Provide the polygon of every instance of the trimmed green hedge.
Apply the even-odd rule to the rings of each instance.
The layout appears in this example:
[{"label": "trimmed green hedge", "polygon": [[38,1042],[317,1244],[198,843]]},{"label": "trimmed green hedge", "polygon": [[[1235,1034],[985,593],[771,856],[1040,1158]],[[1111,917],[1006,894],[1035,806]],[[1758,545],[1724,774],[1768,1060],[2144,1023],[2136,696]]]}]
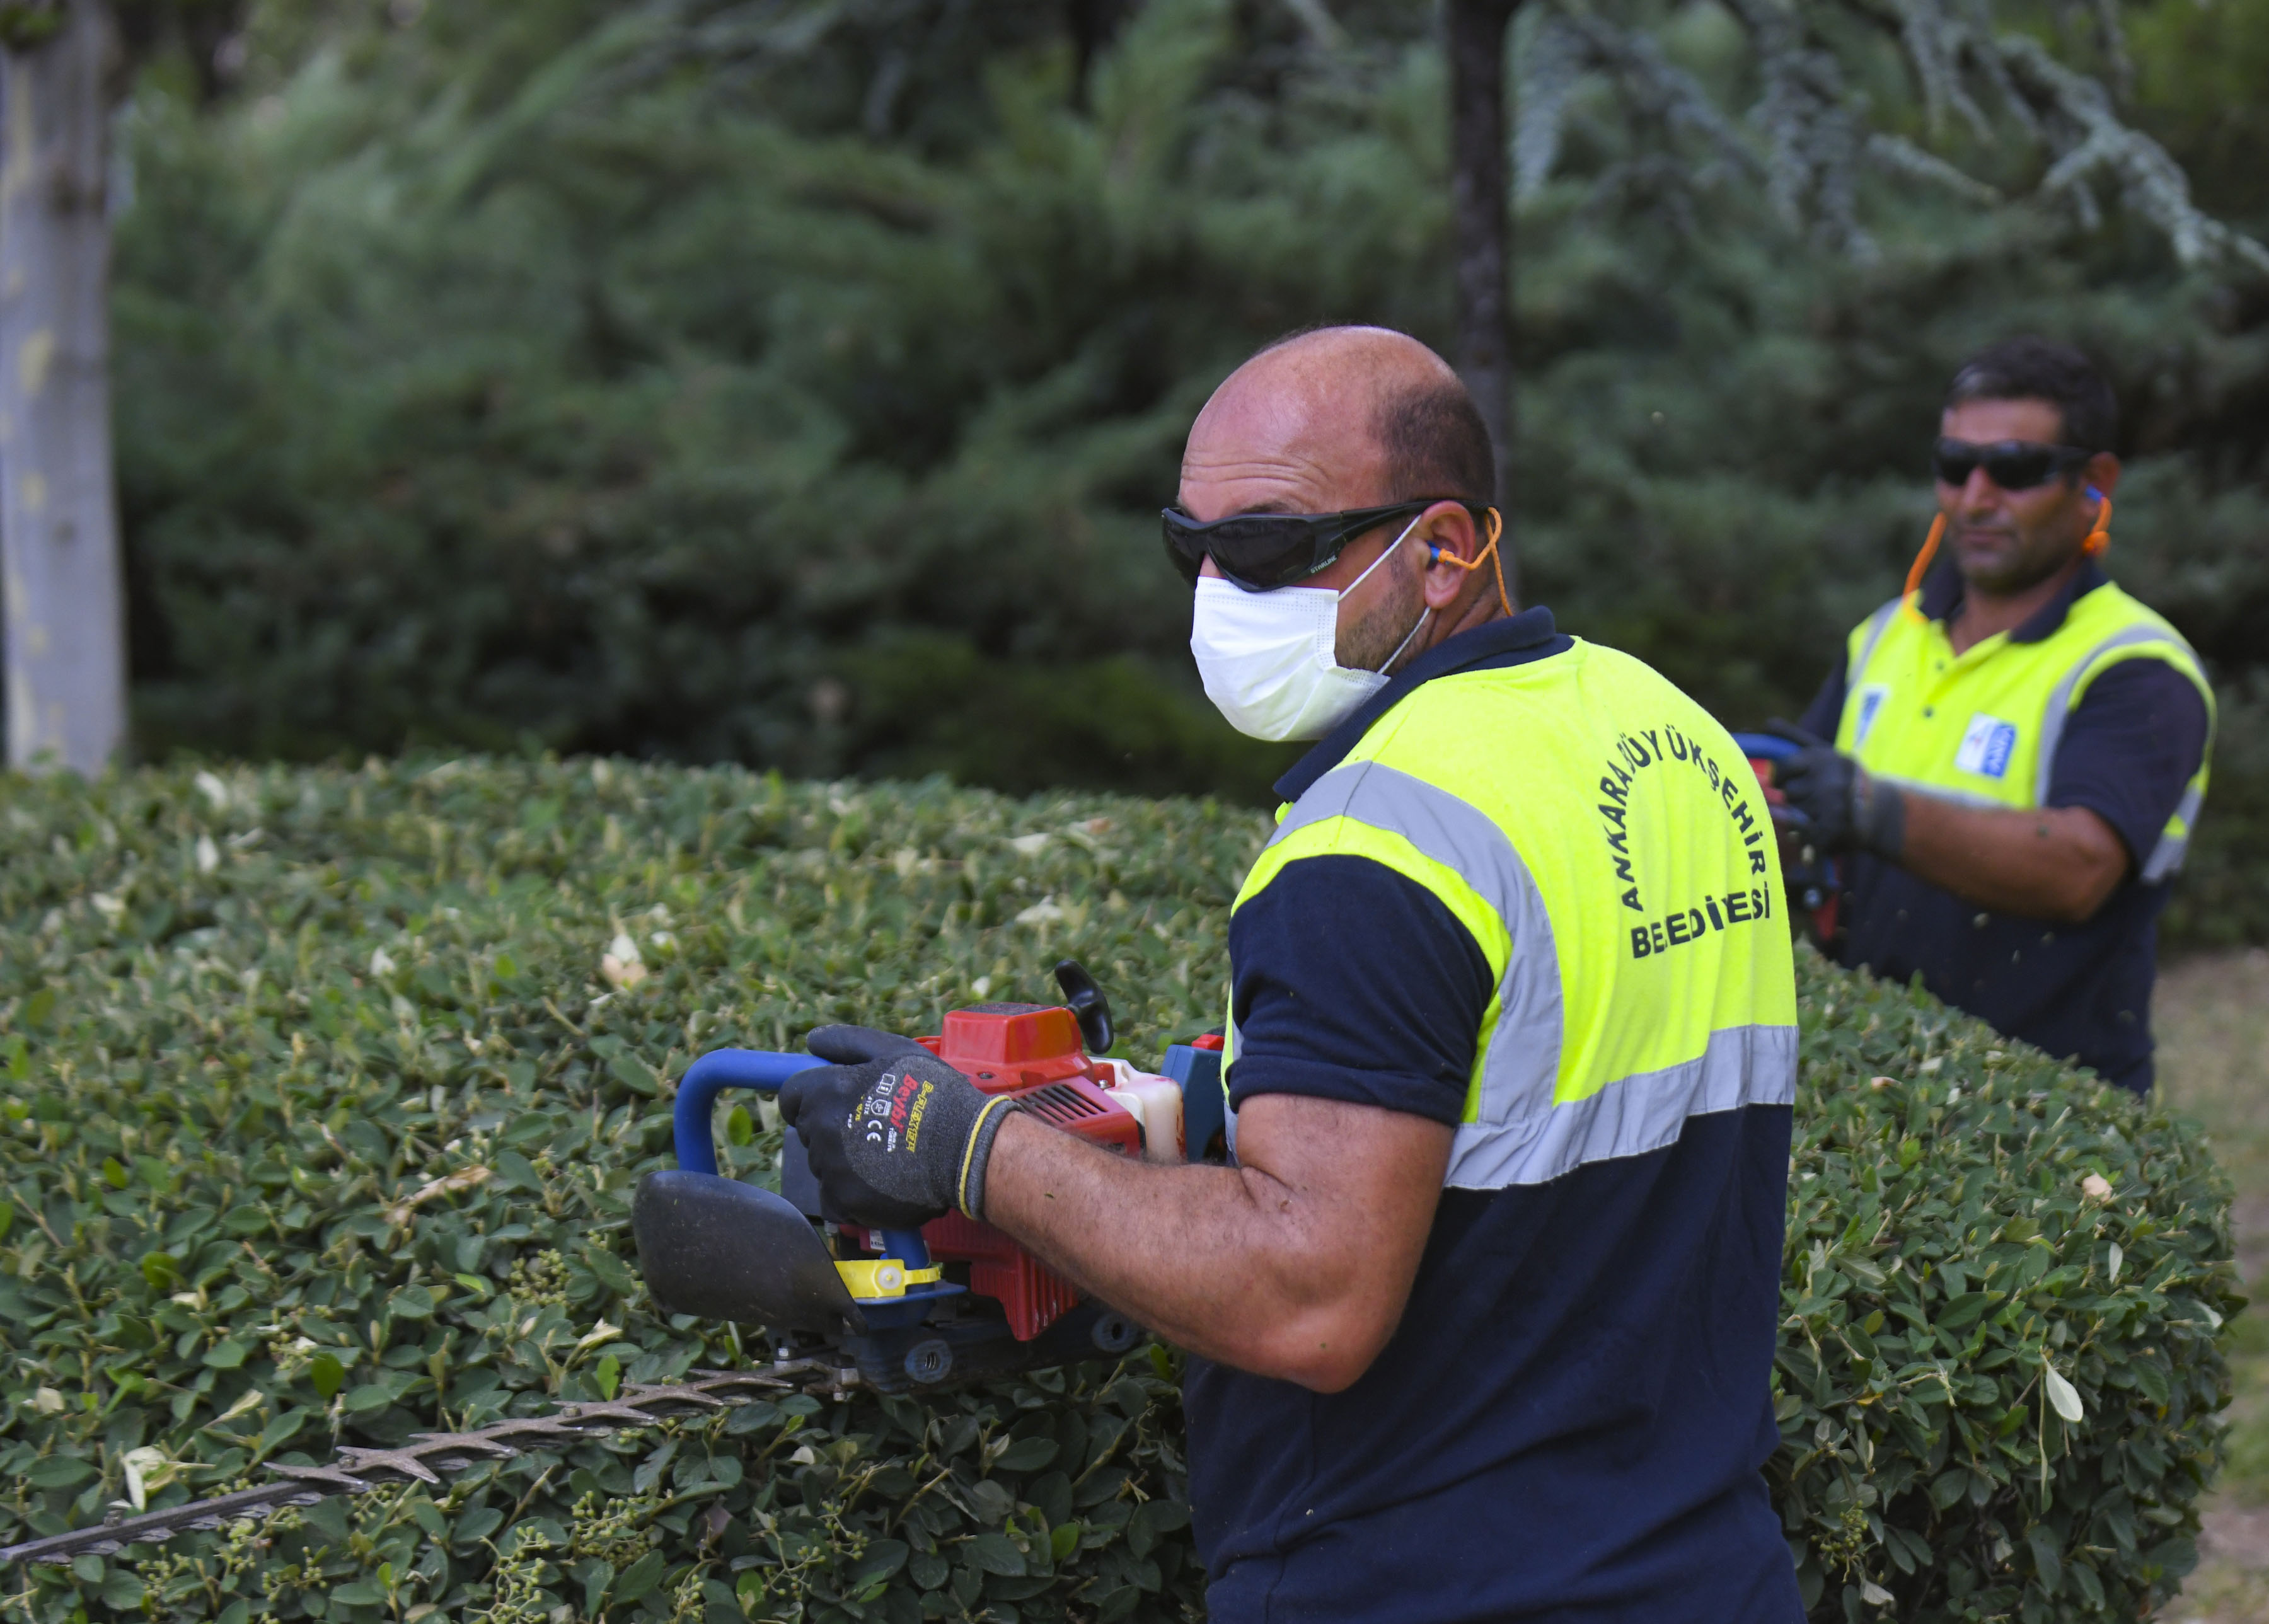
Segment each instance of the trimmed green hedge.
[{"label": "trimmed green hedge", "polygon": [[1882,1604],[1896,1620],[2142,1618],[2195,1563],[2196,1500],[2218,1467],[2228,1377],[2216,1333],[2243,1305],[2231,1264],[2228,1184],[2191,1127],[1911,991],[1844,973],[1801,956],[1802,1057],[1776,1399],[1784,1445],[1769,1470],[1816,1618],[1863,1618]]},{"label": "trimmed green hedge", "polygon": [[[181,770],[78,784],[0,780],[0,1540],[86,1522],[138,1493],[152,1506],[224,1490],[274,1460],[528,1410],[758,1351],[723,1328],[655,1316],[634,1280],[623,1214],[636,1174],[665,1155],[670,1083],[694,1053],[728,1042],[780,1047],[826,1019],[925,1030],[953,1003],[1046,992],[1045,965],[1077,955],[1110,986],[1134,1057],[1216,1018],[1226,907],[1266,821],[1207,804],[782,783],[736,771],[457,762],[345,771]],[[2136,1618],[2185,1571],[2228,1388],[2214,1332],[2235,1310],[2224,1187],[2190,1131],[1912,996],[1807,961],[1802,1094],[1778,1396],[1785,1446],[1770,1470],[1817,1618]],[[932,1399],[773,1404],[476,1470],[442,1495],[389,1490],[241,1531],[6,1578],[10,1613],[34,1624],[135,1617],[381,1621],[695,1619],[1175,1619],[1201,1608],[1201,1579],[1189,1548],[1173,1357],[1152,1349],[1127,1360]],[[735,1168],[762,1177],[777,1139],[743,1112],[725,1133]]]}]

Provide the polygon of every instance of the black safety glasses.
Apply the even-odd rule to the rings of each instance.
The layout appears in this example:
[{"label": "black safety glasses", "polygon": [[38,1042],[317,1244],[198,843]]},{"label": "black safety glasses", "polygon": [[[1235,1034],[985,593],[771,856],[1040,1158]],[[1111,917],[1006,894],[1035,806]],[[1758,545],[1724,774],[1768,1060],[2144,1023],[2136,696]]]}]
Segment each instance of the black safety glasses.
[{"label": "black safety glasses", "polygon": [[1952,486],[1965,486],[1973,472],[1982,466],[1995,485],[2006,491],[2027,491],[2085,463],[2095,454],[2075,447],[2010,439],[1982,445],[1943,437],[1935,442],[1932,463],[1937,480]]},{"label": "black safety glasses", "polygon": [[1410,519],[1441,501],[1457,501],[1485,526],[1489,508],[1451,498],[1430,498],[1376,507],[1319,514],[1247,513],[1201,524],[1175,507],[1163,510],[1164,539],[1169,556],[1186,581],[1194,586],[1208,555],[1224,577],[1246,592],[1268,591],[1296,582],[1327,568],[1356,539],[1385,524]]}]

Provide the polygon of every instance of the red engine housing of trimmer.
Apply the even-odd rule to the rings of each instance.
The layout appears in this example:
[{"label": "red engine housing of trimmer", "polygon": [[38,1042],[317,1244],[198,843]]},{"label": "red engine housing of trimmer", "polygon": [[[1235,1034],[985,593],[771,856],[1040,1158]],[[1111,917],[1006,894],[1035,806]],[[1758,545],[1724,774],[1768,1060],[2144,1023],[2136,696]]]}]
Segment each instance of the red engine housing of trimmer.
[{"label": "red engine housing of trimmer", "polygon": [[[1015,1003],[990,1003],[948,1013],[942,1034],[917,1040],[991,1095],[1014,1095],[1024,1109],[1046,1124],[1130,1157],[1141,1156],[1142,1126],[1101,1084],[1113,1074],[1109,1066],[1090,1060],[1076,1018],[1070,1008]],[[969,1264],[971,1292],[1001,1302],[1014,1337],[1027,1342],[1079,1301],[1079,1290],[994,1227],[954,1213],[931,1222],[921,1231],[934,1262]]]}]

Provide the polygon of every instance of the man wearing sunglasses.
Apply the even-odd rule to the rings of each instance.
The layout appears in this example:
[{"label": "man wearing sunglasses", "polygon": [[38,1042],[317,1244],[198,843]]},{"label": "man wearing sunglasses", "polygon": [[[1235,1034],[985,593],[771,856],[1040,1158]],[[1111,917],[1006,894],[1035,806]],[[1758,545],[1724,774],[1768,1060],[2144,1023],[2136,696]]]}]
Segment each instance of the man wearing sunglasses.
[{"label": "man wearing sunglasses", "polygon": [[[909,1223],[952,1206],[1004,1229],[1075,1281],[1192,1354],[1185,1391],[1194,1516],[1216,1624],[1282,1620],[1464,1624],[1516,1618],[1680,1624],[1801,1624],[1800,1587],[1760,1470],[1779,1443],[1770,1402],[1796,1050],[1792,952],[1764,799],[1732,739],[1696,704],[1637,661],[1559,633],[1545,609],[1514,614],[1492,550],[1500,528],[1487,432],[1455,373],[1420,343],[1379,328],[1324,328],[1271,346],[1224,381],[1192,429],[1164,540],[1194,594],[1193,646],[1209,694],[1248,734],[1319,741],[1278,787],[1287,804],[1231,911],[1224,1075],[1230,1164],[1167,1166],[1114,1158],[1007,1109],[905,1040],[835,1029],[810,1041],[839,1066],[794,1080],[781,1096],[831,1207],[860,1222]],[[920,1142],[888,1128],[900,1105]]]},{"label": "man wearing sunglasses", "polygon": [[2100,565],[2121,466],[2111,452],[2116,408],[2110,388],[2078,351],[2029,337],[1993,345],[1964,365],[1953,381],[1933,456],[1940,514],[1903,594],[1851,633],[1844,658],[1791,737],[1804,747],[1778,766],[1778,780],[1818,845],[1848,855],[1844,960],[1901,981],[1920,972],[1929,990],[1998,1028],[2141,1093],[2153,1081],[2148,1005],[2154,972],[2155,923],[2204,800],[2214,700],[2197,654],[2163,619],[2112,583]]}]

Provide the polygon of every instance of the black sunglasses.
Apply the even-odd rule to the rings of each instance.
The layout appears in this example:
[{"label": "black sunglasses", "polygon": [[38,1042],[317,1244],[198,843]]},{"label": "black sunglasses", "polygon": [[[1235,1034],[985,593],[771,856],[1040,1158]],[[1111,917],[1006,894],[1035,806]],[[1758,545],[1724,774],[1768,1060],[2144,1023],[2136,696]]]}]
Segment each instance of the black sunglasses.
[{"label": "black sunglasses", "polygon": [[1176,507],[1162,510],[1164,537],[1168,555],[1186,582],[1194,586],[1209,555],[1223,576],[1245,591],[1260,592],[1283,587],[1327,569],[1355,540],[1384,524],[1412,518],[1441,501],[1456,501],[1484,526],[1489,508],[1452,498],[1430,498],[1377,507],[1319,514],[1247,513],[1201,524]]},{"label": "black sunglasses", "polygon": [[2076,447],[2018,440],[2007,440],[1981,445],[1943,437],[1936,441],[1932,461],[1936,478],[1955,487],[1965,485],[1975,470],[1982,466],[1995,485],[2006,491],[2027,491],[2085,463],[2095,454]]}]

